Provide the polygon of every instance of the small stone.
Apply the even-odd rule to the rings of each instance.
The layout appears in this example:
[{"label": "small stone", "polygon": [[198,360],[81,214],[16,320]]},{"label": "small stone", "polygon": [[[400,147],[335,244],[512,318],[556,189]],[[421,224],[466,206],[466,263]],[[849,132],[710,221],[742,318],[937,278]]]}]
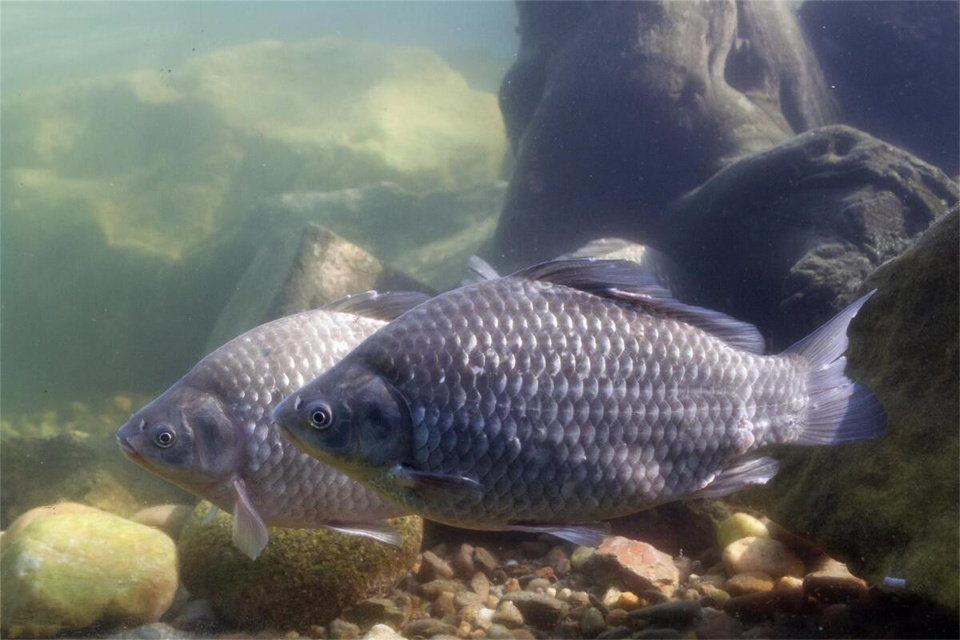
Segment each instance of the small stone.
[{"label": "small stone", "polygon": [[609,587],[604,593],[601,600],[603,604],[607,609],[616,606],[622,593],[620,590],[615,587]]},{"label": "small stone", "polygon": [[458,593],[463,590],[463,586],[459,581],[453,580],[435,580],[420,586],[420,594],[425,598],[432,601],[438,598],[442,592]]},{"label": "small stone", "polygon": [[405,625],[401,631],[401,635],[405,638],[412,638],[417,637],[430,638],[434,636],[441,635],[453,636],[457,635],[457,628],[452,625],[436,619],[426,618],[412,621]]},{"label": "small stone", "polygon": [[597,636],[597,640],[621,640],[630,637],[631,632],[632,632],[629,626],[623,625],[608,629]]},{"label": "small stone", "polygon": [[675,599],[686,601],[696,601],[700,599],[701,595],[696,589],[690,588],[685,588],[680,590],[674,595]]},{"label": "small stone", "polygon": [[715,587],[711,584],[702,585],[701,592],[704,596],[702,603],[704,606],[715,605],[721,605],[731,598],[729,593],[722,589]]},{"label": "small stone", "polygon": [[322,625],[309,625],[306,630],[306,636],[314,640],[326,640],[327,636],[327,629]]},{"label": "small stone", "polygon": [[792,576],[782,576],[777,582],[776,587],[777,589],[792,588],[802,588],[803,584],[803,580],[800,578]]},{"label": "small stone", "polygon": [[498,624],[493,624],[490,628],[486,630],[486,637],[492,640],[509,640],[513,638],[509,629],[502,625]]},{"label": "small stone", "polygon": [[485,603],[487,607],[495,609],[499,604],[500,600],[496,595],[490,594],[487,598]]},{"label": "small stone", "polygon": [[474,624],[482,629],[486,629],[492,626],[495,613],[497,613],[492,609],[484,607],[479,609]]},{"label": "small stone", "polygon": [[516,628],[524,625],[524,618],[520,611],[514,603],[509,601],[505,601],[500,603],[493,617],[493,622],[500,624],[508,628]]},{"label": "small stone", "polygon": [[687,582],[693,570],[694,563],[693,559],[687,556],[679,556],[674,558],[674,563],[677,568],[679,583]]},{"label": "small stone", "polygon": [[589,606],[591,602],[590,598],[590,594],[583,591],[574,591],[569,595],[568,600],[571,605],[582,605]]},{"label": "small stone", "polygon": [[386,624],[375,624],[362,638],[362,640],[403,640],[403,637],[399,635],[396,631]]},{"label": "small stone", "polygon": [[477,609],[482,608],[485,604],[483,599],[477,594],[471,591],[463,590],[455,595],[454,602],[457,610],[469,607]]},{"label": "small stone", "polygon": [[725,576],[718,574],[708,574],[699,577],[697,585],[693,585],[691,580],[691,586],[695,586],[702,589],[703,585],[709,585],[718,588],[724,588],[727,579]]},{"label": "small stone", "polygon": [[176,617],[171,621],[171,625],[179,629],[190,630],[201,630],[213,628],[218,624],[217,616],[212,606],[209,601],[202,599],[188,601],[181,609]]},{"label": "small stone", "polygon": [[418,579],[422,582],[428,582],[439,579],[443,579],[447,580],[453,578],[454,572],[449,563],[439,557],[431,551],[427,551],[422,554],[422,559],[420,569],[417,574]]},{"label": "small stone", "polygon": [[550,581],[544,578],[535,578],[528,582],[525,590],[537,593],[544,593],[551,585]]},{"label": "small stone", "polygon": [[863,580],[850,573],[846,565],[833,559],[829,559],[820,565],[816,571],[807,575],[803,580],[803,589],[806,594],[814,597],[824,603],[843,603],[860,598],[867,593],[867,585]]},{"label": "small stone", "polygon": [[643,620],[653,624],[690,624],[696,619],[702,608],[699,601],[671,601],[637,609],[629,613],[630,620]]},{"label": "small stone", "polygon": [[737,616],[750,615],[758,615],[770,617],[777,611],[799,611],[803,605],[804,597],[802,589],[779,589],[771,591],[756,593],[731,598],[723,604],[724,611]]},{"label": "small stone", "polygon": [[616,607],[624,610],[628,612],[633,610],[639,607],[641,603],[639,596],[632,592],[626,591],[621,594],[617,601]]},{"label": "small stone", "polygon": [[338,617],[330,623],[328,627],[329,637],[332,640],[353,640],[360,637],[360,629],[358,625],[346,621]]},{"label": "small stone", "polygon": [[504,585],[504,593],[512,593],[520,590],[520,586],[519,581],[515,578],[510,578]]},{"label": "small stone", "polygon": [[476,569],[484,572],[489,577],[500,564],[494,555],[490,551],[483,547],[475,547],[473,554],[474,565]]},{"label": "small stone", "polygon": [[603,613],[595,607],[590,607],[585,613],[581,621],[581,629],[583,637],[588,638],[594,638],[606,629],[606,622]]},{"label": "small stone", "polygon": [[556,597],[557,593],[557,589],[555,587],[551,586],[546,589],[544,593],[549,596],[552,597]]},{"label": "small stone", "polygon": [[568,588],[562,588],[555,596],[560,600],[566,602],[569,600],[572,593],[572,590]]},{"label": "small stone", "polygon": [[361,633],[368,631],[375,623],[386,623],[396,629],[401,628],[409,618],[409,614],[392,600],[387,598],[370,598],[359,601],[342,612],[341,619],[356,624],[360,627]]},{"label": "small stone", "polygon": [[742,625],[739,620],[728,614],[711,608],[704,608],[695,629],[695,633],[698,640],[721,640],[729,638],[739,638],[743,630]]},{"label": "small stone", "polygon": [[597,582],[607,582],[611,576],[616,576],[626,588],[635,592],[641,592],[648,589],[655,589],[669,597],[675,592],[679,583],[679,572],[671,556],[660,551],[647,543],[618,536],[606,537],[603,542],[585,565],[584,570],[592,575]]},{"label": "small stone", "polygon": [[616,608],[611,610],[606,617],[606,625],[609,627],[617,627],[626,624],[628,621],[628,613],[625,609]]},{"label": "small stone", "polygon": [[517,629],[512,632],[512,635],[515,640],[538,640],[536,635],[529,630],[525,628],[520,628],[522,629]]},{"label": "small stone", "polygon": [[580,546],[574,550],[571,556],[571,565],[573,570],[582,571],[585,563],[595,552],[595,548]]},{"label": "small stone", "polygon": [[544,558],[546,562],[549,566],[555,566],[556,562],[561,559],[568,559],[567,551],[563,545],[556,545],[548,551]]},{"label": "small stone", "polygon": [[456,612],[455,602],[454,601],[455,597],[453,593],[449,592],[442,592],[431,605],[430,610],[431,616],[437,618],[443,618],[447,616],[453,616]]},{"label": "small stone", "polygon": [[474,549],[472,545],[466,544],[461,544],[450,563],[457,576],[465,580],[470,580],[477,571],[474,565],[473,554]]},{"label": "small stone", "polygon": [[481,572],[478,572],[471,578],[469,582],[471,590],[485,600],[487,599],[490,593],[490,584],[489,580],[485,574]]},{"label": "small stone", "polygon": [[479,640],[486,637],[486,631],[483,629],[475,629],[469,633],[469,638],[476,640]]},{"label": "small stone", "polygon": [[774,588],[774,579],[765,573],[757,571],[739,573],[731,578],[725,584],[724,588],[730,595],[735,597],[748,594],[769,591]]},{"label": "small stone", "polygon": [[472,630],[471,624],[463,620],[458,627],[456,631],[457,637],[462,638],[468,638]]},{"label": "small stone", "polygon": [[558,620],[568,613],[569,609],[567,604],[546,595],[522,591],[505,594],[503,600],[513,602],[521,612],[526,623],[542,629],[550,629],[556,624]]},{"label": "small stone", "polygon": [[720,549],[724,549],[732,543],[747,537],[753,537],[770,538],[769,530],[765,524],[756,518],[746,513],[738,512],[730,516],[719,525],[717,531],[717,538]]},{"label": "small stone", "polygon": [[801,576],[804,571],[804,566],[802,561],[782,543],[773,539],[750,536],[733,542],[724,549],[722,557],[725,568],[731,576],[742,573],[759,571],[767,574],[774,578],[778,578],[784,575]]},{"label": "small stone", "polygon": [[555,561],[552,565],[555,575],[561,579],[569,575],[572,566],[570,559],[563,557]]}]

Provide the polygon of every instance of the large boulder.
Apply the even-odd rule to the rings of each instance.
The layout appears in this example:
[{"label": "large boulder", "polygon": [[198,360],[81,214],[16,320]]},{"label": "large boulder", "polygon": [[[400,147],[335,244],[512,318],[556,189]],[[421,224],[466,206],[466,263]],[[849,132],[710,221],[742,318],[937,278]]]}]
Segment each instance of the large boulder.
[{"label": "large boulder", "polygon": [[[475,90],[438,55],[424,49],[329,38],[300,43],[262,42],[226,48],[195,56],[177,68],[77,80],[20,96],[4,96],[4,164],[0,185],[4,229],[0,242],[4,295],[2,395],[5,409],[28,407],[54,388],[60,397],[89,397],[106,389],[133,388],[149,391],[162,388],[194,362],[219,312],[257,247],[236,232],[251,207],[265,198],[294,191],[339,190],[388,180],[415,194],[497,181],[507,144],[495,95]],[[398,217],[391,224],[398,228],[412,226]]]},{"label": "large boulder", "polygon": [[326,624],[338,616],[344,608],[364,598],[382,595],[390,590],[416,560],[422,538],[422,520],[414,515],[391,520],[401,535],[401,547],[395,547],[371,540],[319,529],[270,528],[270,541],[256,561],[252,561],[235,547],[231,538],[232,523],[229,514],[220,513],[208,523],[203,521],[211,506],[205,502],[200,504],[178,541],[182,582],[191,594],[208,600],[225,620],[246,627],[302,628]]},{"label": "large boulder", "polygon": [[0,562],[0,591],[2,598],[0,617],[5,637],[27,635],[49,636],[67,630],[82,629],[98,622],[134,621],[155,623],[173,602],[178,583],[176,547],[172,539],[161,531],[102,512],[66,513],[37,518],[21,529],[4,536]]},{"label": "large boulder", "polygon": [[881,263],[898,255],[960,196],[957,183],[932,166],[902,150],[850,127],[835,125],[811,130],[775,148],[743,159],[716,174],[704,184],[669,205],[659,246],[685,270],[695,288],[693,297],[704,306],[728,312],[765,330],[778,350],[814,330],[856,297],[866,277]]},{"label": "large boulder", "polygon": [[960,449],[957,424],[960,401],[960,344],[958,241],[960,234],[960,214],[955,210],[939,219],[907,252],[874,271],[862,288],[878,290],[850,327],[849,373],[875,391],[888,414],[888,430],[880,439],[834,447],[783,451],[780,473],[766,486],[732,498],[765,509],[774,520],[809,538],[875,584],[888,577],[906,579],[906,588],[957,612],[960,589],[958,569],[960,542]]},{"label": "large boulder", "polygon": [[507,268],[519,267],[569,251],[592,237],[624,234],[646,242],[661,207],[739,158],[784,143],[795,134],[833,121],[834,111],[818,65],[804,39],[792,8],[785,2],[715,2],[518,2],[521,43],[518,59],[504,79],[499,99],[517,161],[490,257],[501,257]]}]

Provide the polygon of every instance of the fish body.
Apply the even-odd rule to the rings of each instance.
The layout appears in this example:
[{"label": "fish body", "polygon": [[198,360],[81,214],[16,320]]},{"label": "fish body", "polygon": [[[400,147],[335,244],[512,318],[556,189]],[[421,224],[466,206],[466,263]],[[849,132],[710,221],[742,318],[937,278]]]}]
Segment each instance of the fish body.
[{"label": "fish body", "polygon": [[764,446],[781,443],[824,444],[872,436],[883,428],[883,412],[870,392],[843,377],[846,326],[864,299],[781,356],[762,356],[763,340],[755,328],[718,313],[679,303],[634,265],[620,261],[567,260],[544,264],[508,277],[483,281],[437,296],[377,331],[342,361],[279,405],[273,416],[300,447],[410,509],[435,520],[472,528],[545,530],[581,543],[590,530],[574,527],[632,513],[666,502],[693,497],[718,497],[773,477],[777,461],[756,454]]},{"label": "fish body", "polygon": [[117,432],[118,445],[127,457],[156,474],[234,514],[234,540],[250,557],[258,556],[267,539],[266,525],[305,528],[324,526],[395,543],[395,533],[378,521],[404,514],[405,510],[358,484],[339,471],[304,454],[280,437],[271,420],[270,411],[287,395],[335,363],[386,322],[369,316],[382,311],[389,317],[397,311],[425,298],[416,294],[375,294],[371,292],[339,301],[328,307],[299,313],[261,325],[232,340],[205,357],[168,390],[132,416]]}]

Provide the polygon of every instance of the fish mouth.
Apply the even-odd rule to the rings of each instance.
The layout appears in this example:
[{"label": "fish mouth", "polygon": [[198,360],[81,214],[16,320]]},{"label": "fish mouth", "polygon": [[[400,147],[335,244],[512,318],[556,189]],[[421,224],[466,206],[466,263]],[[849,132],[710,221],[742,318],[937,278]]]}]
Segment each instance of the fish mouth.
[{"label": "fish mouth", "polygon": [[116,437],[116,441],[122,453],[129,459],[136,460],[140,458],[140,454],[130,445],[126,438],[118,434]]}]

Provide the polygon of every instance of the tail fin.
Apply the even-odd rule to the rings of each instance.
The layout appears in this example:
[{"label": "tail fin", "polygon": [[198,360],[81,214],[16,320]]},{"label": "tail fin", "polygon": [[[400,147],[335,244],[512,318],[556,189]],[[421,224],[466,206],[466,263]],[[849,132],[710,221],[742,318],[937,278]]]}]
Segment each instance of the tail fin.
[{"label": "tail fin", "polygon": [[807,383],[810,400],[804,429],[797,443],[803,445],[828,445],[876,437],[884,431],[886,424],[886,414],[873,393],[867,388],[847,378],[844,374],[846,360],[844,356],[848,344],[847,329],[850,322],[876,290],[873,290],[853,303],[811,334],[787,349],[784,353],[794,353],[806,359],[809,364]]}]

